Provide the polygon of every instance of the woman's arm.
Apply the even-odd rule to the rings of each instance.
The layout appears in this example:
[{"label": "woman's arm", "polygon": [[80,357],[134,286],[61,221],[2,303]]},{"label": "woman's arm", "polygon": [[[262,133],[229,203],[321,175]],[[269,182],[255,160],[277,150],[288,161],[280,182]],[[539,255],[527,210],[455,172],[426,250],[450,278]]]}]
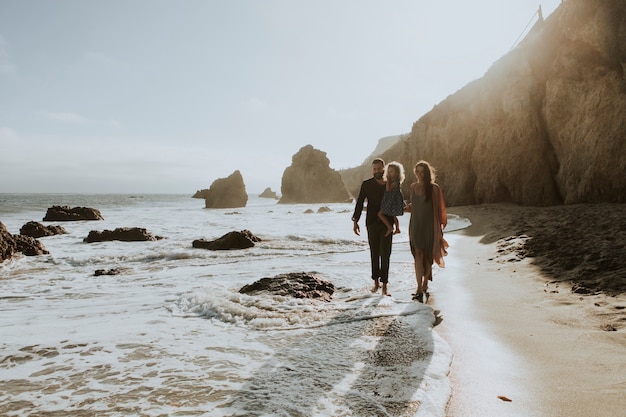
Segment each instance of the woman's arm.
[{"label": "woman's arm", "polygon": [[438,209],[440,222],[441,222],[441,227],[443,231],[447,225],[447,211],[444,198],[443,193],[441,189],[437,184],[433,184],[433,199],[436,203],[436,208]]},{"label": "woman's arm", "polygon": [[404,212],[406,212],[410,213],[411,211],[412,203],[411,205],[412,197],[414,191],[413,191],[415,183],[412,183],[409,188],[409,197],[408,202],[405,206],[404,208]]}]

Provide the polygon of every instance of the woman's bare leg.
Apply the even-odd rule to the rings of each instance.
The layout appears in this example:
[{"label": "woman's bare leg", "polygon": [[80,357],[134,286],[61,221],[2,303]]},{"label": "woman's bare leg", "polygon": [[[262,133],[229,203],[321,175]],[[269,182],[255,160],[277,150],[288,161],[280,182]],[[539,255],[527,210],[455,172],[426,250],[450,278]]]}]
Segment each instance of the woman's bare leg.
[{"label": "woman's bare leg", "polygon": [[426,256],[424,256],[424,270],[423,283],[422,288],[425,293],[427,292],[428,288],[429,281],[432,279],[432,260],[430,259]]},{"label": "woman's bare leg", "polygon": [[416,295],[418,296],[423,293],[423,280],[425,272],[424,265],[424,254],[423,250],[419,249],[414,249],[414,264],[417,286],[417,291]]}]

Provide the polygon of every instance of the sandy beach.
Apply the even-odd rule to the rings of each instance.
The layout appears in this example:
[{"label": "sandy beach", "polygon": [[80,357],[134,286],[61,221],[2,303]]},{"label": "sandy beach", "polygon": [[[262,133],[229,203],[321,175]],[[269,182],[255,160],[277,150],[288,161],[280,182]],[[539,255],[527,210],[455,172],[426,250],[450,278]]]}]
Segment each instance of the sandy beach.
[{"label": "sandy beach", "polygon": [[626,405],[626,255],[626,206],[621,204],[599,204],[539,208],[508,205],[486,205],[449,208],[449,212],[471,219],[473,225],[466,230],[445,234],[451,246],[445,269],[437,269],[429,301],[441,319],[436,329],[451,346],[454,356],[450,377],[454,387],[447,411],[449,417],[533,416],[623,416]]}]

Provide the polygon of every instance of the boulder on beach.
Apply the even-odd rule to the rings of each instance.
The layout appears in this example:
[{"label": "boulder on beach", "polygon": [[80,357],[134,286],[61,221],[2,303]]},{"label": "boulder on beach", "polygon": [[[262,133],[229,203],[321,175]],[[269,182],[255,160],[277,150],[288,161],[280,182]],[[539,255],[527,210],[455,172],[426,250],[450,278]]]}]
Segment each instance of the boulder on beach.
[{"label": "boulder on beach", "polygon": [[70,221],[93,220],[104,220],[99,210],[86,207],[77,207],[71,208],[68,206],[60,206],[56,205],[47,209],[47,212],[42,221]]},{"label": "boulder on beach", "polygon": [[12,257],[17,253],[21,253],[27,256],[34,256],[46,254],[49,254],[45,247],[41,242],[34,238],[29,236],[15,235],[9,233],[4,224],[0,221],[0,263]]},{"label": "boulder on beach", "polygon": [[245,207],[247,203],[248,197],[242,175],[239,170],[235,170],[231,175],[226,178],[221,178],[214,181],[209,189],[198,192],[205,200],[205,208],[232,208]]},{"label": "boulder on beach", "polygon": [[268,186],[258,197],[265,198],[277,199],[277,193],[274,191],[269,187]]},{"label": "boulder on beach", "polygon": [[144,228],[132,227],[134,228],[117,228],[114,230],[105,230],[101,232],[94,230],[90,231],[87,237],[83,239],[83,242],[88,243],[107,241],[124,241],[128,242],[133,241],[155,241],[163,238],[160,236],[154,236]]},{"label": "boulder on beach", "polygon": [[330,167],[330,162],[325,152],[317,149],[310,145],[305,145],[292,158],[292,164],[283,172],[281,190],[282,196],[278,203],[291,204],[299,204],[330,203],[345,202],[350,200],[350,196],[345,187],[340,174]]},{"label": "boulder on beach", "polygon": [[243,230],[241,231],[232,231],[215,240],[209,241],[202,239],[197,239],[192,242],[192,247],[197,248],[213,250],[227,250],[246,249],[254,246],[256,242],[262,241],[248,230]]},{"label": "boulder on beach", "polygon": [[330,301],[335,290],[334,285],[330,281],[323,279],[314,273],[298,272],[282,274],[272,277],[262,278],[252,284],[246,285],[238,291],[243,294],[252,294],[260,292],[267,292],[278,295],[299,298],[305,298],[316,299],[324,301]]},{"label": "boulder on beach", "polygon": [[20,231],[20,235],[29,236],[34,238],[38,238],[69,233],[61,226],[57,225],[53,225],[47,226],[37,222],[33,221],[29,221],[21,227]]}]

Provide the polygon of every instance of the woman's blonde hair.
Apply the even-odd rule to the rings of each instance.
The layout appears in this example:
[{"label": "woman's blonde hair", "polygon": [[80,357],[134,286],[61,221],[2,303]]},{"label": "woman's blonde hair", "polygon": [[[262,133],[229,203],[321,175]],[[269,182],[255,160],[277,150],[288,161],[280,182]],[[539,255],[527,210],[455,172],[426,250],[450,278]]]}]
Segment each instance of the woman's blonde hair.
[{"label": "woman's blonde hair", "polygon": [[385,166],[384,176],[383,177],[386,182],[387,178],[387,174],[389,167],[393,167],[397,170],[398,174],[398,178],[401,185],[405,178],[404,166],[400,163],[395,161],[392,161]]}]

